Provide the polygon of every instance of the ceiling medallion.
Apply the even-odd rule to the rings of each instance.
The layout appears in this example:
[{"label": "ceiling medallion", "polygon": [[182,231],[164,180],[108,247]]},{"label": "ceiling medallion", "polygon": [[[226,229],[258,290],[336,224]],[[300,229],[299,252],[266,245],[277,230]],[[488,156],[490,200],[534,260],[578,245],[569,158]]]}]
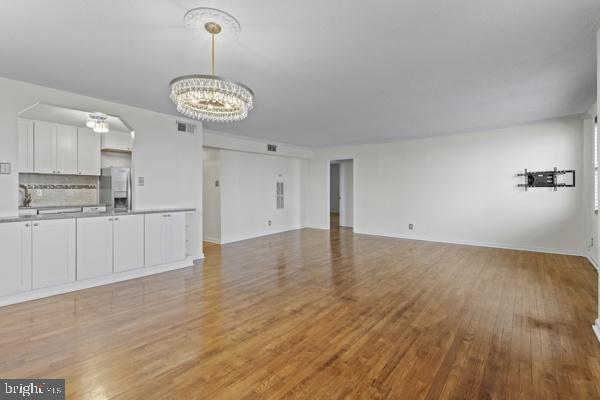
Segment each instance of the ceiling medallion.
[{"label": "ceiling medallion", "polygon": [[204,30],[211,35],[211,75],[188,75],[175,78],[170,82],[170,98],[176,104],[178,112],[193,119],[210,122],[231,122],[243,120],[247,117],[248,113],[253,107],[253,92],[246,86],[215,75],[215,37],[219,34],[238,34],[241,29],[239,22],[231,15],[223,11],[211,8],[196,8],[187,12],[184,17],[184,23],[186,27],[196,31]]}]

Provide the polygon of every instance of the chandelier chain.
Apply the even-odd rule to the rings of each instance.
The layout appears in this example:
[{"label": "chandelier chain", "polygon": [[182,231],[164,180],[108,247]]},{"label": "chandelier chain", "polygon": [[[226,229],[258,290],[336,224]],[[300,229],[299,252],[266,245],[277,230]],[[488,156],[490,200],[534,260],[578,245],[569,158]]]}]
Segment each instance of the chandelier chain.
[{"label": "chandelier chain", "polygon": [[211,33],[211,46],[212,50],[211,59],[211,73],[214,77],[215,73],[215,33]]}]

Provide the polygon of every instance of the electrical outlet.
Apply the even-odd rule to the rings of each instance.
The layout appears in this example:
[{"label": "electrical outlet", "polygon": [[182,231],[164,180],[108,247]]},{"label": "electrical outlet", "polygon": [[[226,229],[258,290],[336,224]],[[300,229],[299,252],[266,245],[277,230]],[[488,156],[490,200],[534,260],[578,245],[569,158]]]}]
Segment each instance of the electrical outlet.
[{"label": "electrical outlet", "polygon": [[220,185],[219,180],[216,180],[215,183],[215,187],[219,187]]},{"label": "electrical outlet", "polygon": [[138,187],[143,187],[145,184],[145,178],[143,177],[138,177]]},{"label": "electrical outlet", "polygon": [[408,226],[409,230],[413,230],[413,225],[411,222]]},{"label": "electrical outlet", "polygon": [[272,225],[272,221],[270,220],[268,220],[268,226],[271,226]]}]

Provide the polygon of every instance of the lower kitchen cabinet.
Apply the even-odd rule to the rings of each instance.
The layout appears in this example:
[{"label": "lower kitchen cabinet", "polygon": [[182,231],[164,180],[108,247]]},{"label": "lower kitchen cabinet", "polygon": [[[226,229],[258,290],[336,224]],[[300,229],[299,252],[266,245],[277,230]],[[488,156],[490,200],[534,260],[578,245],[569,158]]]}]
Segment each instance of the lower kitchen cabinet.
[{"label": "lower kitchen cabinet", "polygon": [[77,281],[104,276],[119,272],[140,268],[144,266],[144,215],[132,215],[130,216],[118,216],[78,219],[77,224]]},{"label": "lower kitchen cabinet", "polygon": [[129,216],[120,216],[115,218],[114,225],[114,272],[120,272],[144,267],[144,215],[131,215]]},{"label": "lower kitchen cabinet", "polygon": [[113,218],[105,217],[77,219],[77,280],[82,280],[113,274]]},{"label": "lower kitchen cabinet", "polygon": [[31,223],[16,222],[0,224],[0,296],[26,291],[31,289],[31,242],[32,238]]},{"label": "lower kitchen cabinet", "polygon": [[156,214],[147,214],[145,217],[145,256],[146,266],[151,266],[169,263],[184,260],[186,256],[185,249],[185,213],[179,212],[174,213]]},{"label": "lower kitchen cabinet", "polygon": [[76,219],[62,219],[60,220],[50,220],[32,222],[32,280],[34,289],[58,285],[75,281],[76,255]]}]

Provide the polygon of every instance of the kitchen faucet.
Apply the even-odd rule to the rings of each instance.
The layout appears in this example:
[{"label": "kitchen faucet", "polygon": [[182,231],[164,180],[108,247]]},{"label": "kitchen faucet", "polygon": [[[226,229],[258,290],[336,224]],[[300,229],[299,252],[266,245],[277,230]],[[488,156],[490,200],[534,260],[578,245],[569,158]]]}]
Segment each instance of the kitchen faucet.
[{"label": "kitchen faucet", "polygon": [[29,207],[32,200],[32,197],[26,185],[20,184],[19,186],[20,190],[22,188],[24,192],[23,201],[22,207]]}]

